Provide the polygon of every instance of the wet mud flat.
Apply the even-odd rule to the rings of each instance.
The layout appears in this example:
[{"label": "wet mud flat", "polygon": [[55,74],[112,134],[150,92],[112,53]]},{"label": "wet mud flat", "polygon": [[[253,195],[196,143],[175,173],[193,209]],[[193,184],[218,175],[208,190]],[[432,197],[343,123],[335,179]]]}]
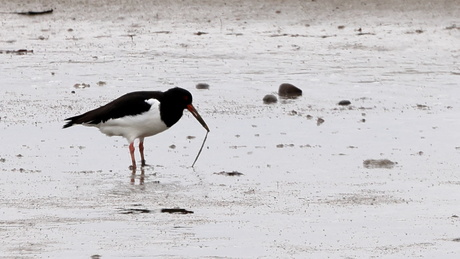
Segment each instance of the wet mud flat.
[{"label": "wet mud flat", "polygon": [[[0,38],[0,133],[0,258],[309,258],[428,257],[456,258],[459,252],[458,159],[460,155],[459,76],[460,7],[453,1],[386,1],[331,1],[278,2],[170,1],[137,2],[130,5],[116,1],[77,5],[70,1],[21,4],[7,0],[2,6]],[[63,119],[99,106],[128,92],[140,90],[164,90],[176,86],[192,91],[195,105],[211,129],[199,160],[191,166],[206,133],[188,113],[170,131],[145,139],[147,166],[134,171],[129,170],[129,151],[124,139],[104,136],[92,128],[78,127],[62,130]],[[281,98],[277,88],[286,82],[303,90],[297,98]],[[18,16],[15,12],[52,10],[51,14]]]}]

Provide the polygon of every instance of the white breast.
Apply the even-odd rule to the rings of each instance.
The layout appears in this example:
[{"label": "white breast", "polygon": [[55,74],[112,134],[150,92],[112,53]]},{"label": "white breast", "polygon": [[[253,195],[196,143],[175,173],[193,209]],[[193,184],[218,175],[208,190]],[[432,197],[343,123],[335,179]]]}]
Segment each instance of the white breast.
[{"label": "white breast", "polygon": [[130,144],[137,138],[142,138],[155,135],[169,128],[166,125],[161,119],[159,107],[160,103],[157,99],[150,99],[145,101],[151,105],[151,107],[148,111],[141,114],[114,119],[111,119],[103,123],[98,124],[94,126],[99,128],[101,132],[109,136],[124,136]]}]

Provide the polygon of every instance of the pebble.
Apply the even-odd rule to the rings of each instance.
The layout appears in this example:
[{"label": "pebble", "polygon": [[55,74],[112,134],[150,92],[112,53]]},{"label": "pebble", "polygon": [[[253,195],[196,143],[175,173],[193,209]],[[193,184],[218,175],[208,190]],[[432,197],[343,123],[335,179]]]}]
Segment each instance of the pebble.
[{"label": "pebble", "polygon": [[290,98],[295,98],[302,95],[302,90],[295,86],[291,84],[288,83],[284,83],[280,85],[278,92],[279,96]]},{"label": "pebble", "polygon": [[337,104],[343,106],[347,106],[351,104],[352,103],[348,100],[342,100]]},{"label": "pebble", "polygon": [[196,89],[200,89],[201,90],[205,89],[209,89],[209,84],[203,83],[199,83],[196,85]]},{"label": "pebble", "polygon": [[263,100],[264,104],[268,104],[277,103],[277,97],[274,95],[268,94],[264,96]]}]

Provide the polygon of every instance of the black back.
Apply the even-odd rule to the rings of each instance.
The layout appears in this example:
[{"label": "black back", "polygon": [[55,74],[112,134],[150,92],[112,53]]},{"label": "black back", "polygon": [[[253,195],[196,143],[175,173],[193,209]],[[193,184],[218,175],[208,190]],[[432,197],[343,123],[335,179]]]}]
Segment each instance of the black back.
[{"label": "black back", "polygon": [[160,102],[160,114],[163,121],[169,128],[180,119],[186,106],[192,103],[192,96],[187,90],[175,87],[166,91],[167,92],[153,91],[143,91],[128,93],[103,106],[80,115],[64,119],[68,121],[62,128],[66,128],[76,124],[80,124],[84,123],[89,124],[96,124],[105,122],[110,119],[114,119],[126,116],[132,116],[147,112],[150,108],[152,106],[145,101],[152,98],[159,100]]}]

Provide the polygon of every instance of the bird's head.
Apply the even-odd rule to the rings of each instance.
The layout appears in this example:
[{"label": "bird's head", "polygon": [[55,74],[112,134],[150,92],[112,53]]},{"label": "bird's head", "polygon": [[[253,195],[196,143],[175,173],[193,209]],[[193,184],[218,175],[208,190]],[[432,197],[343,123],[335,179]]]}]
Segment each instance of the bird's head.
[{"label": "bird's head", "polygon": [[177,87],[169,89],[165,92],[164,93],[164,99],[165,99],[174,104],[180,106],[181,109],[185,109],[189,110],[192,114],[208,132],[210,131],[208,127],[202,118],[192,104],[193,98],[190,92],[184,89]]}]

